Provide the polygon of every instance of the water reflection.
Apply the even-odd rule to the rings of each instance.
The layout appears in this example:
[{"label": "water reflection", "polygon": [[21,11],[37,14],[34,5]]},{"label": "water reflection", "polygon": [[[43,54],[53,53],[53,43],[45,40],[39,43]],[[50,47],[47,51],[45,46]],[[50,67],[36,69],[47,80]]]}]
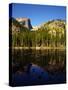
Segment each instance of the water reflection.
[{"label": "water reflection", "polygon": [[[12,52],[13,56],[12,54],[12,60],[13,76],[13,83],[16,83],[13,85],[26,85],[31,84],[29,85],[34,84],[43,84],[58,83],[64,83],[66,78],[65,75],[66,65],[66,61],[65,50],[51,50],[53,49],[49,50],[34,50],[31,49],[27,50],[13,50]],[[41,79],[41,81],[38,80]]]}]

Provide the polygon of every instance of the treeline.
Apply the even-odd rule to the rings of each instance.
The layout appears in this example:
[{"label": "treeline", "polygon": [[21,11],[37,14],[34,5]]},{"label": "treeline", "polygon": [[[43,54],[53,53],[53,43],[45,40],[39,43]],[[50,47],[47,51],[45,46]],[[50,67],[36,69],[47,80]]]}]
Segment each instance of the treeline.
[{"label": "treeline", "polygon": [[66,42],[66,35],[64,30],[63,33],[59,32],[59,30],[56,30],[56,32],[51,32],[48,30],[44,31],[46,30],[40,29],[42,30],[34,31],[27,31],[29,30],[23,31],[23,30],[19,32],[14,33],[12,36],[12,46],[16,47],[20,46],[21,47],[34,47],[39,46],[37,47],[45,46],[43,47],[47,46],[56,47],[63,45],[61,46],[65,46]]},{"label": "treeline", "polygon": [[[12,29],[12,46],[15,47],[59,47],[63,46],[63,48],[66,44],[66,32],[65,21],[61,20],[56,20],[48,21],[48,22],[43,24],[40,28],[37,29],[39,30],[33,31],[32,31],[20,25],[16,20],[12,19],[11,18],[10,23],[11,22],[10,26],[11,26],[10,29],[11,31]],[[12,24],[12,27],[11,25]],[[17,30],[18,29],[20,30]],[[11,21],[12,20],[12,22]]]}]

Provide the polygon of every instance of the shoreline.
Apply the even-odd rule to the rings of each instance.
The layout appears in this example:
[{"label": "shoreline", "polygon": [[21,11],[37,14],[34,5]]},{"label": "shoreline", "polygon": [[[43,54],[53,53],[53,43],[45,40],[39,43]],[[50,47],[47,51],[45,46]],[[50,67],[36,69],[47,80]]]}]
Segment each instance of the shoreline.
[{"label": "shoreline", "polygon": [[53,49],[59,49],[63,50],[67,48],[64,47],[12,47],[12,49],[33,49],[40,50]]}]

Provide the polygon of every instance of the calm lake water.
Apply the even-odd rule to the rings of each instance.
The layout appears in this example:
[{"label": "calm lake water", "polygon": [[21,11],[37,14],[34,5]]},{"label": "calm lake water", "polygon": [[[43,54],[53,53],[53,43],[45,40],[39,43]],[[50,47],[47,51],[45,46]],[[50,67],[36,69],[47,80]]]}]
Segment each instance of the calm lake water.
[{"label": "calm lake water", "polygon": [[65,83],[66,81],[66,51],[64,50],[52,50],[54,49],[48,50],[34,50],[28,49],[30,50],[13,50],[12,53],[12,79],[13,77],[12,83],[14,86],[21,85],[34,85],[39,84],[37,85],[42,84],[50,84]]}]

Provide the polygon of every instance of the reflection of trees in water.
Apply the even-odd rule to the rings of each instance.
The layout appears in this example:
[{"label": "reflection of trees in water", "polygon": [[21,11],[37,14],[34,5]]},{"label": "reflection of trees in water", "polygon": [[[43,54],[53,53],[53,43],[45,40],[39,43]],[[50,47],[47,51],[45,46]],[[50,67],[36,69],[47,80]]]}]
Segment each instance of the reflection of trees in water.
[{"label": "reflection of trees in water", "polygon": [[51,70],[57,70],[64,69],[66,65],[66,61],[65,57],[66,59],[65,55],[65,51],[55,50],[34,50],[28,49],[30,50],[14,50],[13,53],[13,61],[14,63],[18,63],[19,64],[19,68],[17,68],[21,70],[21,68],[24,72],[24,68],[23,70],[24,67],[29,65],[31,63],[37,64],[38,65],[44,68],[44,69]]},{"label": "reflection of trees in water", "polygon": [[24,66],[28,66],[31,62],[32,64],[32,57],[33,59],[32,54],[32,50],[31,49],[29,50],[15,50],[14,49],[13,54],[12,58],[13,56],[12,60],[15,66],[13,67],[17,72],[17,70],[24,71],[24,68],[26,72],[27,71],[26,68],[29,68]]}]

